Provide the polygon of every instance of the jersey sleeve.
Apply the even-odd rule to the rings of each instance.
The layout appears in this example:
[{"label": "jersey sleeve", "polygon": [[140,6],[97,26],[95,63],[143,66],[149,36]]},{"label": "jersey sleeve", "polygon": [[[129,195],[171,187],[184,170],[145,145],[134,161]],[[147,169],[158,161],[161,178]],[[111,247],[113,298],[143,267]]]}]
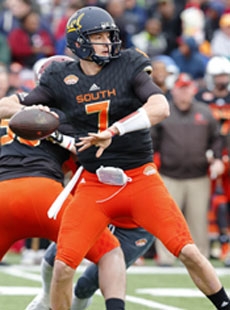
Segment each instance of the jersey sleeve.
[{"label": "jersey sleeve", "polygon": [[149,57],[145,53],[140,50],[136,48],[132,48],[128,50],[127,51],[127,56],[129,60],[128,62],[127,62],[130,68],[132,79],[134,79],[138,73],[142,72],[140,71],[145,71],[149,73],[152,71],[151,61],[150,61]]}]

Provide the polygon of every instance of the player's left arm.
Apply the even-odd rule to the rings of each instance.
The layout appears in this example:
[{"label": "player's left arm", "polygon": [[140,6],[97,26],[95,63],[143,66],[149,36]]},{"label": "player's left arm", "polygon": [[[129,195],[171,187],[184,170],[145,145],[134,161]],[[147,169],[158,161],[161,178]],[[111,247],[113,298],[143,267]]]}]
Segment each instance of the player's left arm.
[{"label": "player's left arm", "polygon": [[64,134],[57,130],[56,129],[48,138],[47,136],[47,140],[55,144],[57,144],[61,147],[68,150],[72,153],[76,155],[77,153],[75,142],[75,138],[71,136],[67,135]]},{"label": "player's left arm", "polygon": [[68,120],[65,113],[62,111],[56,108],[51,108],[51,112],[53,112],[57,114],[59,118],[60,123],[58,129],[51,133],[49,137],[47,137],[47,140],[53,143],[58,145],[63,148],[69,151],[74,155],[78,154],[77,153],[75,141],[75,131],[73,127],[69,121]]},{"label": "player's left arm", "polygon": [[140,100],[140,101],[144,103],[141,108],[145,111],[148,117],[150,122],[150,126],[156,125],[156,124],[161,122],[164,118],[168,117],[170,113],[169,108],[169,104],[166,98],[163,94],[160,88],[153,82],[151,77],[148,71],[144,70],[139,72],[135,78],[133,82],[133,89],[136,95]]}]

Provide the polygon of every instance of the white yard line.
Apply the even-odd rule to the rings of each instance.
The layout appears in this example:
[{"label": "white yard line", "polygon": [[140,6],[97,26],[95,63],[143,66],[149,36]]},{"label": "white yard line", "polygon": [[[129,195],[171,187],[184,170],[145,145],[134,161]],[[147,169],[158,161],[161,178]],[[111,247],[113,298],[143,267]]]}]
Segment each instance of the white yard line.
[{"label": "white yard line", "polygon": [[136,292],[139,294],[147,294],[152,296],[167,297],[183,297],[190,298],[197,297],[195,298],[203,297],[204,299],[204,294],[203,296],[202,292],[195,288],[141,288],[136,290]]},{"label": "white yard line", "polygon": [[[170,306],[157,302],[156,302],[142,298],[137,297],[128,295],[126,295],[126,301],[128,301],[131,303],[137,304],[148,307],[152,309],[163,310],[183,310],[185,309],[181,308]],[[97,290],[96,294],[101,296],[101,294],[100,290]]]},{"label": "white yard line", "polygon": [[[188,273],[185,267],[181,266],[182,267],[162,267],[152,266],[154,267],[148,266],[131,266],[127,271],[128,274],[188,274]],[[36,272],[40,273],[41,267],[36,265],[32,266],[20,265],[11,265],[9,266],[0,266],[0,271],[7,272],[7,269],[19,270],[27,272]],[[230,268],[222,267],[224,268],[215,268],[216,272],[219,276],[229,276],[230,274]],[[84,265],[80,265],[77,270],[77,272],[82,272],[88,267]]]},{"label": "white yard line", "polygon": [[[202,293],[196,288],[192,289],[178,288],[140,288],[135,291],[139,294],[147,294],[152,296],[179,297],[204,297]],[[30,280],[41,283],[40,266],[33,266],[14,265],[10,266],[1,266],[0,271],[9,275]],[[161,267],[148,267],[132,266],[126,271],[130,274],[187,274],[186,268],[182,267],[173,267],[169,268]],[[159,310],[184,310],[184,309],[167,305],[157,302],[146,299],[128,295],[127,294],[126,299],[129,302],[137,304],[153,309],[155,308]],[[0,295],[35,295],[39,293],[42,287],[24,287],[0,286]],[[216,271],[219,276],[230,276],[230,270],[225,268],[216,268]],[[84,271],[87,266],[79,266],[78,271],[80,272]],[[101,295],[99,289],[96,295]]]},{"label": "white yard line", "polygon": [[183,310],[185,309],[181,308],[170,306],[157,302],[152,301],[145,299],[132,296],[127,295],[126,298],[126,300],[133,303],[142,305],[150,308],[153,309],[155,308],[159,310]]},{"label": "white yard line", "polygon": [[41,290],[41,288],[35,287],[30,287],[14,286],[16,287],[10,286],[0,286],[0,296],[2,295],[6,295],[11,296],[9,295],[16,296],[27,296],[34,295],[34,296],[38,294]]},{"label": "white yard line", "polygon": [[1,267],[0,270],[2,272],[10,275],[16,277],[22,278],[39,282],[41,282],[41,276],[42,275],[33,273],[25,271],[30,269],[29,268],[24,270],[15,266],[13,267]]}]

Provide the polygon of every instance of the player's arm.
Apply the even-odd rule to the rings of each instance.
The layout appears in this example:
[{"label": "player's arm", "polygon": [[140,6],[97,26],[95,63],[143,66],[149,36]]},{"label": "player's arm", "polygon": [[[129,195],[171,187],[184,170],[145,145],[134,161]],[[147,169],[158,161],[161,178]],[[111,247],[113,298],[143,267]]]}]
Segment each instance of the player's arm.
[{"label": "player's arm", "polygon": [[170,115],[169,104],[166,98],[163,94],[160,88],[154,84],[150,75],[145,71],[141,71],[135,78],[133,82],[133,89],[140,101],[144,103],[139,109],[116,122],[108,129],[116,134],[121,135],[130,132],[143,129],[148,128],[159,123],[164,119]]},{"label": "player's arm", "polygon": [[150,126],[156,125],[156,124],[161,122],[164,119],[168,117],[170,113],[169,108],[169,104],[166,98],[163,94],[161,89],[155,84],[153,82],[150,74],[145,71],[141,71],[135,78],[133,82],[133,88],[136,95],[140,100],[144,103],[141,109],[145,111],[148,117],[150,122]]},{"label": "player's arm", "polygon": [[51,112],[53,112],[57,114],[59,118],[60,124],[59,122],[59,127],[46,139],[53,143],[57,144],[61,147],[68,150],[73,154],[76,155],[77,153],[75,141],[75,131],[73,127],[68,120],[65,113],[62,111],[56,108],[51,108]]},{"label": "player's arm", "polygon": [[6,119],[11,117],[16,113],[25,108],[25,106],[33,106],[32,108],[36,107],[40,109],[44,109],[45,111],[49,111],[49,108],[45,105],[49,102],[50,98],[50,94],[45,90],[41,87],[38,87],[30,93],[17,93],[7,97],[2,98],[0,101],[0,119],[6,118]]},{"label": "player's arm", "polygon": [[0,100],[0,119],[5,119],[9,118],[19,111],[24,107],[20,102],[18,96],[15,94],[8,97],[5,97]]},{"label": "player's arm", "polygon": [[51,134],[47,139],[49,141],[53,143],[57,144],[62,147],[68,150],[72,153],[76,155],[77,153],[75,143],[75,138],[71,136],[67,135],[64,134],[57,130]]}]

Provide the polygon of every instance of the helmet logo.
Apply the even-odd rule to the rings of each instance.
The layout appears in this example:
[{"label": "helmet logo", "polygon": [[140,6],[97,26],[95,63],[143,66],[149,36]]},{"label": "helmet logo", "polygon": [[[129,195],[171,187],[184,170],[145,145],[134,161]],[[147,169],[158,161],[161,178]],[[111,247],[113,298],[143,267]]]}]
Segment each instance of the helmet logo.
[{"label": "helmet logo", "polygon": [[82,27],[81,23],[80,25],[81,20],[85,14],[86,13],[82,13],[82,14],[78,16],[78,18],[73,20],[68,26],[67,24],[67,33],[74,32],[72,31],[80,30]]}]

